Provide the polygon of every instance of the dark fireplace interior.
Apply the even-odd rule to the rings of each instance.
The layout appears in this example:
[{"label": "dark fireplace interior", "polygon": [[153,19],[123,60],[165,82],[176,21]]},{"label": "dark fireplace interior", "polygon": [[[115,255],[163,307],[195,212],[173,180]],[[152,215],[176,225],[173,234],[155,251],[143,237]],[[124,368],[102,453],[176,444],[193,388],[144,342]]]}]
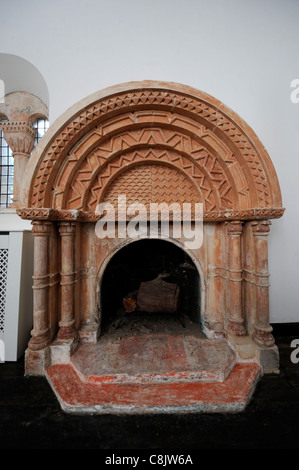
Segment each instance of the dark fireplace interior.
[{"label": "dark fireplace interior", "polygon": [[[200,277],[197,269],[191,258],[183,249],[168,241],[156,239],[146,239],[133,242],[119,250],[110,261],[104,273],[101,289],[101,332],[105,333],[112,328],[119,331],[126,325],[130,325],[130,329],[136,324],[140,325],[148,320],[159,332],[159,325],[168,320],[176,323],[178,328],[185,328],[187,323],[200,323]],[[127,312],[123,305],[123,298],[135,296],[140,290],[141,283],[156,279],[159,275],[163,275],[163,281],[179,286],[179,303],[177,311],[171,313],[163,311],[159,312],[141,311]],[[149,297],[152,291],[149,290]]]}]

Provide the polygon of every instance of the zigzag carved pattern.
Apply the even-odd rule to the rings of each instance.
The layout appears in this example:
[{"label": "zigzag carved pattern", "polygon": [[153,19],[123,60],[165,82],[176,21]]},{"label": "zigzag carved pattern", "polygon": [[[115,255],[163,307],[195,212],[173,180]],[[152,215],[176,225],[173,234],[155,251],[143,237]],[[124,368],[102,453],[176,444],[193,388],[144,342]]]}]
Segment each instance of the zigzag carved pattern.
[{"label": "zigzag carved pattern", "polygon": [[[144,129],[140,131],[133,131],[113,137],[106,142],[98,147],[87,157],[74,178],[71,191],[65,195],[65,200],[68,201],[68,207],[76,208],[83,206],[82,198],[88,187],[88,183],[92,180],[93,176],[98,170],[115,152],[129,147],[133,144],[140,144],[154,145],[165,144],[170,142],[178,152],[183,151],[193,154],[191,160],[178,154],[173,154],[171,158],[172,162],[176,161],[185,171],[188,169],[192,176],[203,191],[207,199],[207,206],[214,207],[216,202],[211,203],[209,199],[211,188],[206,186],[203,175],[198,166],[204,168],[208,174],[212,183],[212,187],[218,192],[221,203],[220,208],[233,208],[233,193],[232,188],[222,167],[215,156],[211,154],[196,140],[172,131],[167,131],[160,129]],[[110,177],[113,168],[117,169],[131,162],[124,153],[119,164],[115,159],[111,163],[101,174],[101,181],[106,177]],[[97,189],[101,188],[101,182]],[[192,160],[196,162],[195,166]]]},{"label": "zigzag carved pattern", "polygon": [[104,195],[103,201],[108,202],[117,207],[118,199],[118,195],[126,195],[126,201],[128,205],[135,203],[143,203],[149,212],[151,202],[159,204],[164,202],[168,204],[177,203],[181,205],[184,203],[189,203],[193,204],[200,201],[199,196],[195,187],[182,173],[175,169],[162,165],[147,164],[134,167],[121,173],[110,185]]},{"label": "zigzag carved pattern", "polygon": [[216,125],[229,135],[241,152],[245,159],[248,165],[252,172],[257,190],[257,194],[258,202],[259,207],[267,207],[272,204],[271,198],[267,180],[263,168],[256,152],[245,135],[241,133],[238,129],[222,116],[220,122]]},{"label": "zigzag carved pattern", "polygon": [[218,109],[217,110],[204,101],[178,93],[174,93],[163,90],[145,90],[138,92],[124,93],[104,100],[94,104],[87,108],[70,123],[65,128],[51,143],[37,172],[31,195],[31,203],[32,207],[43,207],[46,188],[48,179],[57,158],[64,150],[69,143],[83,128],[103,115],[116,110],[126,109],[130,106],[132,110],[140,105],[160,105],[175,107],[201,117],[215,128],[222,130],[237,147],[252,170],[258,194],[258,202],[260,207],[269,206],[271,199],[267,179],[257,153],[247,137]]},{"label": "zigzag carved pattern", "polygon": [[[82,208],[86,207],[90,210],[95,210],[98,203],[102,200],[104,192],[117,173],[127,170],[130,165],[141,163],[158,163],[164,168],[166,164],[171,164],[177,172],[186,174],[184,178],[193,180],[193,187],[197,188],[203,199],[205,204],[206,210],[219,210],[219,206],[215,198],[215,191],[211,183],[210,178],[195,168],[190,161],[180,156],[173,152],[150,149],[140,149],[115,159],[111,163],[104,167],[103,172],[99,173],[93,185],[86,193],[89,196],[85,203],[82,200],[82,193],[79,197],[79,192],[75,192],[74,187],[70,192],[70,196],[69,209],[79,208],[77,199],[81,197],[82,204]],[[125,188],[122,194],[126,194]],[[162,180],[160,179],[160,185],[162,185]]]}]

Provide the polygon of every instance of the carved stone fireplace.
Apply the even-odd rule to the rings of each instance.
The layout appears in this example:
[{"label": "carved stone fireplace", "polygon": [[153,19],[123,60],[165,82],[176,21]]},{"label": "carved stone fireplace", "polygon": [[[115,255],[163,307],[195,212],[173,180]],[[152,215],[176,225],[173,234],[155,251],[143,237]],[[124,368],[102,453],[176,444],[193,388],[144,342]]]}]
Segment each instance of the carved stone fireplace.
[{"label": "carved stone fireplace", "polygon": [[[207,94],[183,85],[150,81],[125,84],[109,88],[86,98],[71,108],[53,124],[29,160],[23,182],[18,213],[22,218],[32,220],[34,240],[34,272],[33,289],[34,303],[32,336],[26,352],[26,375],[46,375],[65,410],[71,412],[124,412],[241,410],[246,406],[260,374],[279,371],[279,358],[269,323],[269,282],[267,241],[271,219],[281,217],[284,211],[277,177],[272,163],[265,149],[249,126],[222,103]],[[105,202],[114,205],[122,194],[129,203],[156,203],[203,204],[203,242],[200,247],[188,248],[186,235],[159,240],[159,224],[156,237],[150,237],[147,232],[135,240],[116,231],[114,238],[97,237],[98,205]],[[180,286],[181,304],[176,316],[136,311],[123,315],[122,299],[141,284],[162,274],[166,276],[165,281]],[[191,228],[197,222],[191,214]]]}]

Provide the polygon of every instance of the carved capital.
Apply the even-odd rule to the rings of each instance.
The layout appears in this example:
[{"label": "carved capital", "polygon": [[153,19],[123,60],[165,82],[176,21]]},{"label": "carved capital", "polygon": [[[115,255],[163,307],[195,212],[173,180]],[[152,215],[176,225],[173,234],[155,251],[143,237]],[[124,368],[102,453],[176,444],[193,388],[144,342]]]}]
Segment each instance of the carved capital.
[{"label": "carved capital", "polygon": [[34,145],[34,141],[36,132],[32,125],[25,121],[19,122],[5,121],[1,123],[1,128],[3,132],[5,140],[11,149],[14,156],[17,154],[24,154],[29,156],[32,151]]},{"label": "carved capital", "polygon": [[243,224],[243,222],[241,221],[234,220],[227,223],[227,230],[229,235],[236,235],[240,236],[242,232]]},{"label": "carved capital", "polygon": [[59,227],[59,232],[61,236],[65,236],[72,235],[75,233],[76,227],[75,223],[69,222],[60,222]]},{"label": "carved capital", "polygon": [[50,234],[52,222],[42,221],[33,221],[32,224],[32,231],[33,235],[38,236],[47,236]]},{"label": "carved capital", "polygon": [[271,221],[267,220],[258,220],[260,221],[255,221],[251,222],[252,230],[254,235],[269,235],[267,234],[271,231],[270,230]]}]

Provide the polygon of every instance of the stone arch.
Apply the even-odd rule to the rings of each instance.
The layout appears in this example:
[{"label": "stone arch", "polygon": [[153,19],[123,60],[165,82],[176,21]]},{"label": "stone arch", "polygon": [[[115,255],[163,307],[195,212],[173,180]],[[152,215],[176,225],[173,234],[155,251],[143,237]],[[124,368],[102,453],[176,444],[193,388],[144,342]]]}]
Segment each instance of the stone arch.
[{"label": "stone arch", "polygon": [[[81,219],[92,220],[94,208],[83,206],[90,191],[95,191],[90,182],[109,177],[114,166],[128,166],[128,155],[135,151],[169,151],[177,153],[177,164],[182,172],[196,181],[199,190],[206,187],[208,180],[211,187],[208,193],[216,193],[221,204],[207,204],[204,215],[206,220],[222,220],[226,218],[255,219],[260,211],[263,218],[281,217],[283,211],[280,190],[275,170],[268,154],[253,131],[242,119],[213,97],[186,86],[171,83],[149,82],[134,82],[112,87],[90,96],[69,110],[51,126],[43,143],[33,154],[26,171],[22,190],[21,215],[40,213],[45,208],[54,210],[57,218],[67,218],[69,211],[79,211]],[[209,202],[206,194],[204,200]]]}]

